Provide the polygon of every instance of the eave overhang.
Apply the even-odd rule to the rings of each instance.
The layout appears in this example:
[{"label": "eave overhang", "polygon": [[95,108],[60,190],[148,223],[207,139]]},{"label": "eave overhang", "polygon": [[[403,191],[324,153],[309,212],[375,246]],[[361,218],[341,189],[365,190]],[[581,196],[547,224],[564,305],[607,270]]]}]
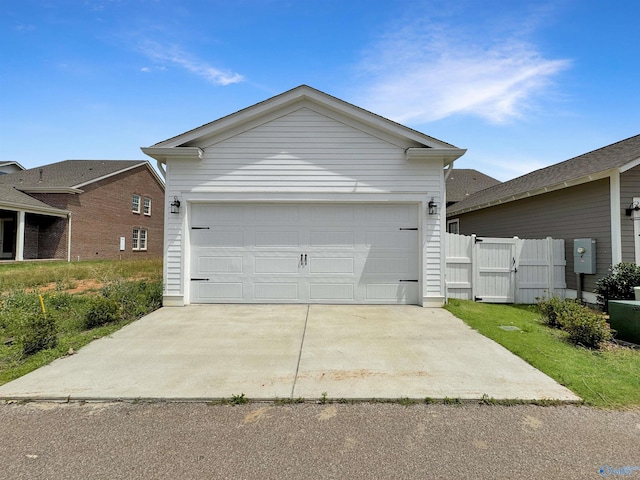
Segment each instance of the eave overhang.
[{"label": "eave overhang", "polygon": [[406,159],[409,161],[429,161],[433,160],[440,161],[446,166],[451,164],[466,153],[467,149],[451,148],[420,148],[412,147],[405,150]]},{"label": "eave overhang", "polygon": [[167,159],[171,158],[173,160],[201,160],[203,157],[203,150],[198,147],[176,147],[141,147],[142,152],[161,163],[166,163]]}]

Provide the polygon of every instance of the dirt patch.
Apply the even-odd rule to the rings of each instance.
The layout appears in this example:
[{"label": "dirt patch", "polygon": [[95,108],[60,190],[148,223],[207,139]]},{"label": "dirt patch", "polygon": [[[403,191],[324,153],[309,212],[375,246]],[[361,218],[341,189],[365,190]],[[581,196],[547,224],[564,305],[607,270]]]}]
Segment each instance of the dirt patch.
[{"label": "dirt patch", "polygon": [[56,291],[63,292],[70,294],[77,294],[91,292],[97,292],[105,286],[104,282],[100,282],[93,279],[86,279],[82,280],[75,280],[70,288],[62,288],[61,290],[59,283],[51,283],[35,288],[25,290],[28,292],[41,292],[39,293]]}]

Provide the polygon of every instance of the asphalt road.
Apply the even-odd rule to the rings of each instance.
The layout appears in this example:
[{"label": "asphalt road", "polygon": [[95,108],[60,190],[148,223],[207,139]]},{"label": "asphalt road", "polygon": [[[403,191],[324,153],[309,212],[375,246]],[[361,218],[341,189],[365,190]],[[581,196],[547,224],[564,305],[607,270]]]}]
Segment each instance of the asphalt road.
[{"label": "asphalt road", "polygon": [[606,411],[574,406],[559,407],[474,405],[326,404],[279,405],[256,403],[238,406],[195,403],[104,403],[76,404],[33,403],[0,405],[0,479],[321,479],[477,479],[604,478],[640,478],[640,411]]}]

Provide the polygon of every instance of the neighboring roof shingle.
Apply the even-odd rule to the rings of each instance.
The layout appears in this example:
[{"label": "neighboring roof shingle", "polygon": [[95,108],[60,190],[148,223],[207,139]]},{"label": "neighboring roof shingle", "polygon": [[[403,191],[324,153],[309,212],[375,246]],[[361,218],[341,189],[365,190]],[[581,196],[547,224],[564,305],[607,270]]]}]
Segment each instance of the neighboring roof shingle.
[{"label": "neighboring roof shingle", "polygon": [[536,171],[478,192],[451,206],[447,211],[448,215],[468,209],[482,208],[490,203],[494,203],[540,189],[551,187],[623,166],[640,158],[640,134],[613,144]]},{"label": "neighboring roof shingle", "polygon": [[0,184],[10,184],[19,189],[31,187],[64,188],[75,188],[122,171],[146,164],[145,160],[68,160],[8,174],[0,176]]},{"label": "neighboring roof shingle", "polygon": [[461,201],[470,195],[500,183],[500,181],[473,169],[456,169],[454,168],[447,179],[446,184],[446,193],[447,203]]},{"label": "neighboring roof shingle", "polygon": [[38,200],[27,194],[15,189],[12,185],[4,185],[0,184],[0,208],[20,208],[34,211],[64,214],[65,210],[55,208],[45,203]]}]

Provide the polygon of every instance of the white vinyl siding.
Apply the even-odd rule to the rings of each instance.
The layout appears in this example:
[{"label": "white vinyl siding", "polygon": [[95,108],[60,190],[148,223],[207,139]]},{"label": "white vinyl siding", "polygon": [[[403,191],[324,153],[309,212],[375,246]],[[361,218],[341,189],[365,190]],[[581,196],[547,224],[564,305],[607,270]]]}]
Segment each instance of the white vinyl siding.
[{"label": "white vinyl siding", "polygon": [[246,131],[239,131],[222,139],[199,140],[198,144],[205,152],[202,160],[183,159],[167,161],[167,198],[181,197],[184,201],[181,215],[165,215],[165,295],[179,297],[187,294],[185,265],[190,261],[188,221],[191,209],[199,202],[247,201],[312,203],[320,202],[411,202],[419,204],[419,232],[421,236],[418,256],[421,296],[444,297],[444,285],[442,275],[441,238],[443,231],[441,207],[437,215],[426,215],[425,208],[431,197],[442,206],[444,185],[442,160],[407,160],[405,150],[410,147],[422,146],[405,139],[389,139],[387,134],[371,135],[370,128],[361,127],[350,120],[328,115],[306,107],[294,111]]}]

